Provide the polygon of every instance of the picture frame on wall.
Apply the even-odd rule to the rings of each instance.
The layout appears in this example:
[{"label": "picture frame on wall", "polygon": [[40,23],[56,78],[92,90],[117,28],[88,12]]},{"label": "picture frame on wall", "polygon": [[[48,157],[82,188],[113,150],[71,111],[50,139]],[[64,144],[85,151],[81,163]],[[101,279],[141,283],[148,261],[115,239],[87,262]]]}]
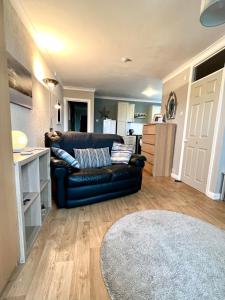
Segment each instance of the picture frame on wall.
[{"label": "picture frame on wall", "polygon": [[153,122],[156,123],[163,123],[163,114],[154,114],[153,118]]},{"label": "picture frame on wall", "polygon": [[32,74],[20,63],[14,58],[11,54],[7,53],[8,78],[9,86],[10,98],[10,102],[28,109],[32,109],[33,108],[32,97]]}]

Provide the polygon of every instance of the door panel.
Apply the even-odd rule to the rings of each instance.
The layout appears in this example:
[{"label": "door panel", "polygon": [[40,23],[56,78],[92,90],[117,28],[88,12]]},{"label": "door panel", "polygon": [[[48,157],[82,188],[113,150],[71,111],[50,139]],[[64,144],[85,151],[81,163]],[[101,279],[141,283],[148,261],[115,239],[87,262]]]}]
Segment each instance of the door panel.
[{"label": "door panel", "polygon": [[212,94],[216,92],[217,80],[218,79],[213,79],[215,80],[208,81],[208,83],[206,89],[207,94],[213,93]]},{"label": "door panel", "polygon": [[187,127],[187,134],[185,142],[184,155],[184,161],[182,171],[182,180],[186,183],[199,190],[205,192],[206,188],[211,152],[211,148],[213,139],[214,129],[219,97],[222,75],[222,69],[205,78],[203,78],[197,82],[193,83],[191,89],[190,102]]},{"label": "door panel", "polygon": [[194,97],[196,98],[201,97],[202,93],[202,86],[195,86],[193,90]]},{"label": "door panel", "polygon": [[186,150],[186,156],[187,160],[186,158],[185,172],[185,176],[191,178],[191,168],[192,170],[191,166],[193,163],[193,156],[194,148],[192,147],[187,147]]},{"label": "door panel", "polygon": [[204,149],[197,149],[197,158],[196,163],[197,161],[196,170],[195,179],[196,181],[201,183],[204,179],[204,166],[207,162],[206,161],[206,157],[207,153],[205,152],[208,150]]},{"label": "door panel", "polygon": [[201,134],[200,132],[202,139],[203,137],[205,138],[209,137],[210,131],[211,126],[212,126],[211,122],[213,119],[212,112],[213,114],[213,107],[214,101],[211,100],[211,101],[206,102],[202,105],[204,105],[203,110],[203,117],[201,129]]},{"label": "door panel", "polygon": [[200,104],[195,104],[197,105],[193,105],[191,108],[190,124],[189,137],[196,137],[197,133],[197,125],[199,117],[199,112]]}]

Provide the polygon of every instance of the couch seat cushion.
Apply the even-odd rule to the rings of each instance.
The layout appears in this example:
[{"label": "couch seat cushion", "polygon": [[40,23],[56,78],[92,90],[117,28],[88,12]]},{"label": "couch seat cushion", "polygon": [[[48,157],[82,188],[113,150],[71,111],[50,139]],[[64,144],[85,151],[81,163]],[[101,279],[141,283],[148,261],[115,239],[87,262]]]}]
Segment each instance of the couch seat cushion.
[{"label": "couch seat cushion", "polygon": [[85,169],[80,169],[79,171],[72,174],[68,177],[68,187],[72,187],[81,186],[98,184],[105,183],[111,181],[112,173],[111,171],[104,168],[89,168]]},{"label": "couch seat cushion", "polygon": [[124,180],[140,176],[140,172],[141,172],[140,168],[131,165],[119,164],[115,164],[115,165],[104,167],[103,169],[107,170],[112,173],[112,179],[110,180],[115,181]]}]

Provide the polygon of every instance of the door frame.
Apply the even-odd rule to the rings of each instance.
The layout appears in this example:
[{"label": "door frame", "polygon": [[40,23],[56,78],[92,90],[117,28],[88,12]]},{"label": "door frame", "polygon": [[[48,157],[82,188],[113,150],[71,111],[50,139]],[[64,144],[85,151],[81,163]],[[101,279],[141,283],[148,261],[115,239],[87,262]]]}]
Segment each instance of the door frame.
[{"label": "door frame", "polygon": [[[213,140],[212,145],[211,156],[210,160],[208,177],[207,182],[206,191],[206,195],[211,198],[215,200],[220,200],[221,195],[220,193],[216,194],[210,191],[210,187],[213,174],[213,165],[215,161],[215,160],[217,141],[219,137],[219,128],[221,120],[222,114],[222,108],[224,96],[224,92],[225,74],[225,66],[222,71],[222,75],[220,92],[219,95],[217,111],[217,115],[215,123]],[[215,71],[213,74],[216,73]],[[217,71],[218,72],[222,70]]]},{"label": "door frame", "polygon": [[87,103],[87,132],[93,132],[92,118],[91,113],[91,99],[87,99],[75,98],[64,97],[64,131],[68,131],[68,124],[69,116],[68,107],[68,102],[78,102]]},{"label": "door frame", "polygon": [[[213,166],[215,158],[216,149],[216,145],[218,137],[219,131],[219,126],[221,118],[222,112],[222,105],[224,94],[225,72],[225,68],[224,66],[222,73],[221,85],[219,97],[218,102],[217,113],[217,117],[215,123],[213,138],[211,152],[209,167],[209,169],[205,193],[208,197],[214,200],[219,200],[221,195],[220,193],[218,194],[214,193],[210,191],[210,187],[213,173]],[[180,164],[179,173],[176,179],[183,181],[182,180],[182,174],[184,166],[184,151],[187,132],[188,116],[190,107],[191,89],[194,83],[199,82],[197,81],[192,82],[193,76],[193,69],[195,68],[191,68],[189,85],[188,89],[188,93],[186,109],[184,128],[182,142],[182,148],[181,153]],[[216,73],[221,71],[221,69],[220,69],[204,77],[205,78],[206,78]],[[202,78],[198,80],[200,81]]]}]

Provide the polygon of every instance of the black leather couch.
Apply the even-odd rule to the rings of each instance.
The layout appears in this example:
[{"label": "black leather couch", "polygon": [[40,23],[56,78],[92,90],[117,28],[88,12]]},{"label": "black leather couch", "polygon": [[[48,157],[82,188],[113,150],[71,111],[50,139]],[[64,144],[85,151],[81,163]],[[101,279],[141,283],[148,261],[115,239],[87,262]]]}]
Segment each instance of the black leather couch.
[{"label": "black leather couch", "polygon": [[[59,208],[69,208],[101,201],[126,195],[134,193],[141,189],[142,179],[142,170],[144,166],[145,157],[140,155],[132,155],[132,156],[128,165],[122,164],[116,164],[106,167],[91,169],[83,169],[77,170],[69,166],[66,162],[55,157],[52,152],[51,163],[51,174],[53,190],[53,196]],[[107,147],[111,150],[113,142],[124,143],[122,137],[117,135],[111,134],[83,133],[75,132],[57,132],[51,133],[45,133],[45,147],[60,147],[69,153],[74,157],[73,149],[96,148]]]}]

